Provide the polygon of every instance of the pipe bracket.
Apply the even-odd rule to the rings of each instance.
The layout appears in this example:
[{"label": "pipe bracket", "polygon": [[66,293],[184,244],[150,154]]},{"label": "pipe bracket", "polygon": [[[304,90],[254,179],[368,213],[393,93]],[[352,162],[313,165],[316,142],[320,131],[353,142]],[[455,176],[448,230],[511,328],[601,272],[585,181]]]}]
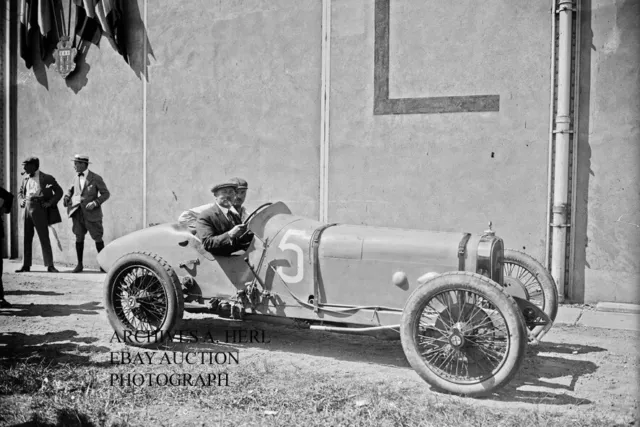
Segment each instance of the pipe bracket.
[{"label": "pipe bracket", "polygon": [[577,12],[577,10],[575,7],[567,5],[561,5],[556,11],[556,13],[567,11]]},{"label": "pipe bracket", "polygon": [[557,227],[555,228],[561,227],[559,228],[563,227],[567,228],[571,227],[571,224],[560,224],[550,223],[549,225],[552,227]]},{"label": "pipe bracket", "polygon": [[559,130],[557,129],[552,131],[553,134],[564,134],[562,133],[573,134],[574,132],[574,131],[569,129],[567,130]]}]

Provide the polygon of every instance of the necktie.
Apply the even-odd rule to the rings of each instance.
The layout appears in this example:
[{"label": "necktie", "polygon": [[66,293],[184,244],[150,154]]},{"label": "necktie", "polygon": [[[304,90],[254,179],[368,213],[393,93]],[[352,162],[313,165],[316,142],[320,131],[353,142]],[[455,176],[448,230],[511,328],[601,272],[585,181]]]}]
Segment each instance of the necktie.
[{"label": "necktie", "polygon": [[234,223],[236,225],[240,224],[241,222],[240,218],[234,213],[230,210],[229,209],[228,214],[232,223]]},{"label": "necktie", "polygon": [[79,178],[80,177],[83,177],[85,175],[83,174],[85,173],[82,172],[78,173]]}]

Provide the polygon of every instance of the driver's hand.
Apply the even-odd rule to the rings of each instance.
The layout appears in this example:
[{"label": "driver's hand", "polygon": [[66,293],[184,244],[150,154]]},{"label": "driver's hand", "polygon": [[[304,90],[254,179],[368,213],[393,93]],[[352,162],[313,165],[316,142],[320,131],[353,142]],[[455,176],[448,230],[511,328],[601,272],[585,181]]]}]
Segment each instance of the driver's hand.
[{"label": "driver's hand", "polygon": [[228,233],[228,235],[232,238],[234,238],[242,234],[246,231],[246,224],[241,224],[234,226]]}]

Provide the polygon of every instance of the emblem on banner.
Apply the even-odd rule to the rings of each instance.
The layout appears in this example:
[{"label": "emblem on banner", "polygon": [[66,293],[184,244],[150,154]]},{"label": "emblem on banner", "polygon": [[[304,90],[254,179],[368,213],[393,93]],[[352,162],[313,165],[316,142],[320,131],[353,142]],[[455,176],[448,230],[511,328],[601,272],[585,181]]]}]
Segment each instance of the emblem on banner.
[{"label": "emblem on banner", "polygon": [[53,56],[55,60],[55,69],[65,78],[76,68],[75,59],[77,53],[77,49],[71,45],[69,37],[63,36],[57,45],[57,49],[54,51]]}]

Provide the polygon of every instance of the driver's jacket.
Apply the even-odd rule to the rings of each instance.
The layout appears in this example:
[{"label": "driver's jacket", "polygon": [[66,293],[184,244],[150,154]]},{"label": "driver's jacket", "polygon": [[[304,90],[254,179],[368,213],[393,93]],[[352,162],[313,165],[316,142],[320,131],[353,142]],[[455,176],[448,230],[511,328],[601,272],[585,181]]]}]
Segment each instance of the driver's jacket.
[{"label": "driver's jacket", "polygon": [[249,232],[243,236],[234,238],[230,237],[228,233],[235,225],[222,211],[215,203],[213,206],[200,213],[196,222],[196,232],[198,237],[202,242],[206,250],[215,255],[229,256],[234,252],[241,250],[246,250],[251,242],[253,234]]}]

